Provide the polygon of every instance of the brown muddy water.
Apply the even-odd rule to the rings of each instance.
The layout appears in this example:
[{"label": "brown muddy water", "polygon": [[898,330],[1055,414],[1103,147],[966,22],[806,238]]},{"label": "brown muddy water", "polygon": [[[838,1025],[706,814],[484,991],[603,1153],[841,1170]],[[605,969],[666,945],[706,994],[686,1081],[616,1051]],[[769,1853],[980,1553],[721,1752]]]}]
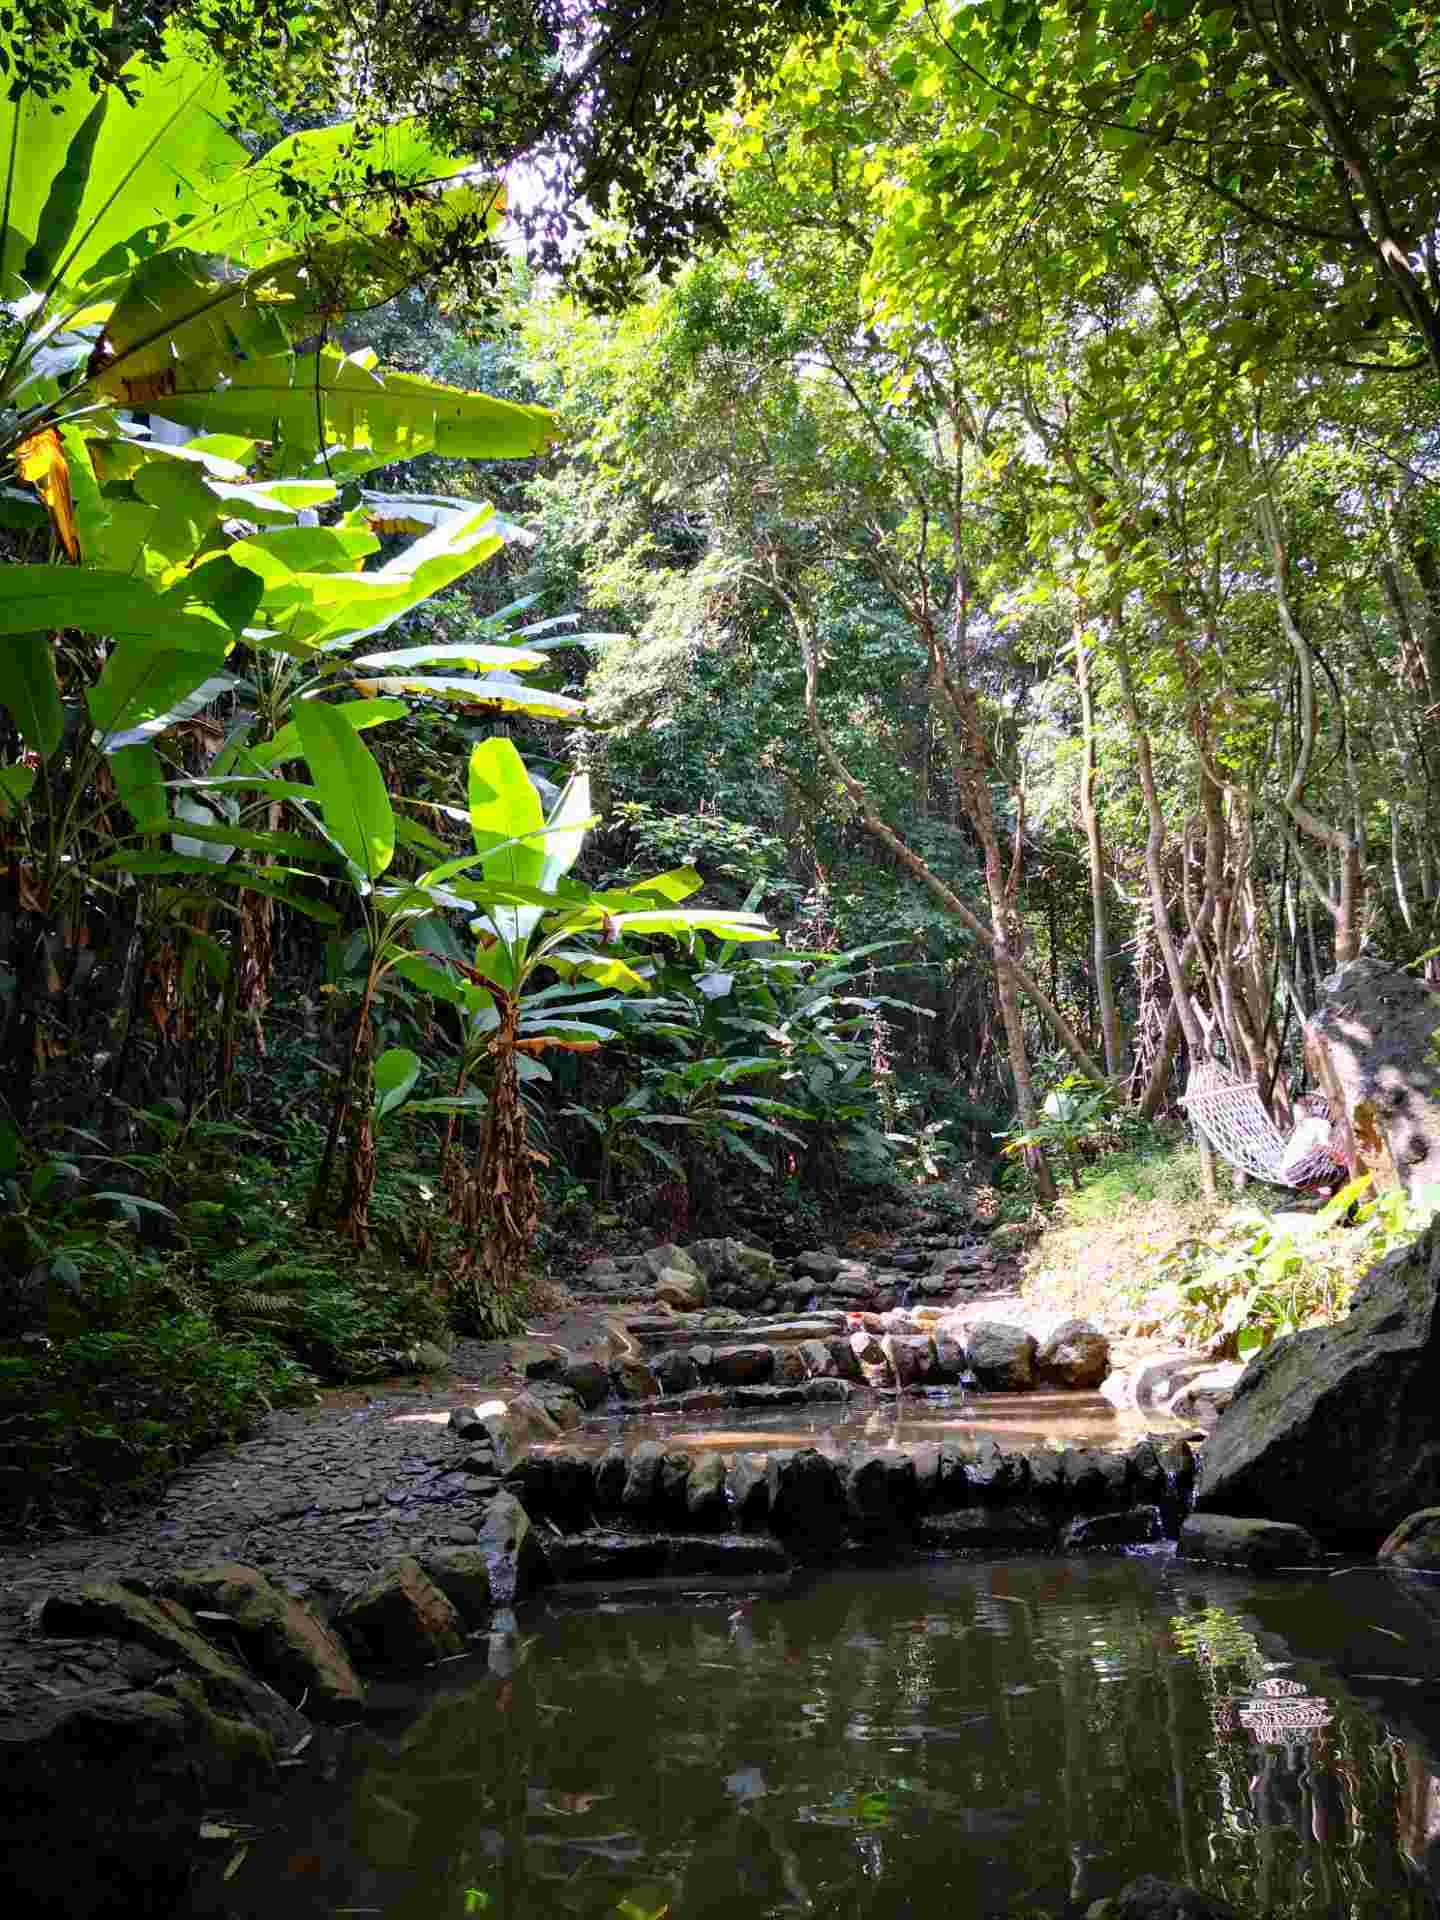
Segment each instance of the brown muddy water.
[{"label": "brown muddy water", "polygon": [[696,1587],[657,1593],[562,1593],[424,1693],[395,1699],[392,1717],[350,1735],[331,1781],[302,1783],[219,1832],[181,1911],[189,1920],[314,1920],[338,1914],[453,1920],[768,1920],[1073,1920],[1142,1871],[1188,1881],[1225,1896],[1255,1920],[1435,1920],[1440,1852],[1440,1585],[1374,1572],[1260,1583],[1151,1555],[951,1561],[816,1576],[783,1593]]},{"label": "brown muddy water", "polygon": [[1050,1445],[1124,1450],[1150,1434],[1179,1435],[1194,1429],[1152,1413],[1118,1411],[1099,1393],[968,1394],[957,1389],[924,1398],[886,1396],[857,1392],[849,1402],[760,1411],[738,1409],[702,1415],[663,1412],[596,1417],[538,1452],[600,1452],[618,1443],[628,1451],[648,1440],[682,1450],[762,1452],[809,1447],[838,1459],[854,1448],[911,1447],[927,1442],[995,1440],[1002,1449],[1035,1449]]}]

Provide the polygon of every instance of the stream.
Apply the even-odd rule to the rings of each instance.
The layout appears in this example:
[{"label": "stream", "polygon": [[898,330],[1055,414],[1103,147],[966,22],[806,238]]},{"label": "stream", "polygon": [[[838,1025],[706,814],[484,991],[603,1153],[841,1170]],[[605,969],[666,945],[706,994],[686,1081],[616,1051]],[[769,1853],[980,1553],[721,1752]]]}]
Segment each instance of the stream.
[{"label": "stream", "polygon": [[1073,1920],[1144,1871],[1204,1887],[1258,1920],[1434,1920],[1440,1905],[1440,1584],[1374,1572],[1264,1582],[1187,1565],[1159,1549],[1120,1557],[954,1560],[815,1575],[786,1590],[561,1591],[490,1644],[488,1665],[462,1661],[342,1742],[329,1779],[306,1781],[218,1826],[180,1912],[191,1920],[311,1920],[344,1913],[427,1920],[482,1913],[494,1920],[752,1920],[792,1914],[863,1920]]}]

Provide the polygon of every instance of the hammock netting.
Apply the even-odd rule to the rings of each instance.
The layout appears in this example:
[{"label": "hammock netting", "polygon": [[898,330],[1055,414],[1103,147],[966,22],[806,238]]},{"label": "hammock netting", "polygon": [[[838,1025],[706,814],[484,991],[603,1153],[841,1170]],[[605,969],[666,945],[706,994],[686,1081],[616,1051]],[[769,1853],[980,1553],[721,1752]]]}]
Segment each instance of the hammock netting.
[{"label": "hammock netting", "polygon": [[1288,1138],[1280,1132],[1266,1110],[1254,1082],[1242,1080],[1211,1060],[1193,1067],[1182,1102],[1191,1121],[1226,1161],[1265,1183],[1298,1189],[1333,1176],[1337,1162],[1323,1143],[1297,1157]]}]

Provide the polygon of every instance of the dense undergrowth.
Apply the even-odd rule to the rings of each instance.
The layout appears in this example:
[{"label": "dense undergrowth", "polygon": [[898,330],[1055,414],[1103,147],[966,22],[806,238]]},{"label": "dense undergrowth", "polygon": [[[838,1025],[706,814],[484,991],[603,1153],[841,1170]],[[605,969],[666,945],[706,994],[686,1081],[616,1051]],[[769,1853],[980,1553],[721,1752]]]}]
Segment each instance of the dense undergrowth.
[{"label": "dense undergrowth", "polygon": [[1254,1183],[1207,1200],[1197,1151],[1179,1128],[1161,1128],[1145,1140],[1102,1155],[1078,1177],[1078,1189],[1062,1195],[1026,1258],[1026,1290],[1037,1303],[1096,1319],[1118,1334],[1166,1339],[1222,1359],[1247,1358],[1280,1336],[1344,1318],[1358,1281],[1380,1258],[1416,1237],[1440,1205],[1440,1192],[1376,1191],[1366,1177],[1332,1195],[1298,1195]]}]

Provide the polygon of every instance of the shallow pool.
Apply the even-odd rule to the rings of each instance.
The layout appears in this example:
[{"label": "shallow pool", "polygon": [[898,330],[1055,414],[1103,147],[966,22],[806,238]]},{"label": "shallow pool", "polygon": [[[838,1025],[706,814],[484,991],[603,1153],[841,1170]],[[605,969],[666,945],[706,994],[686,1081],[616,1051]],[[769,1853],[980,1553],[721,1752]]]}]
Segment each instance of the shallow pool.
[{"label": "shallow pool", "polygon": [[799,1914],[854,1920],[984,1920],[1076,1915],[1144,1870],[1224,1893],[1244,1915],[1419,1920],[1440,1910],[1440,1587],[1366,1573],[1262,1584],[1156,1557],[928,1562],[890,1571],[825,1574],[788,1593],[563,1594],[490,1647],[490,1667],[455,1666],[425,1699],[398,1704],[393,1722],[352,1735],[331,1783],[305,1785],[257,1814],[249,1843],[218,1842],[184,1912],[243,1920],[358,1914],[427,1920],[477,1913],[503,1920],[749,1920]]},{"label": "shallow pool", "polygon": [[810,1447],[837,1459],[856,1447],[912,1447],[928,1442],[952,1441],[971,1445],[991,1438],[1004,1450],[1067,1446],[1125,1450],[1150,1434],[1171,1437],[1194,1432],[1194,1428],[1152,1413],[1118,1410],[1099,1393],[1035,1392],[1020,1394],[972,1394],[958,1388],[902,1397],[857,1390],[847,1402],[763,1410],[743,1408],[706,1412],[666,1411],[663,1400],[651,1411],[595,1416],[561,1439],[536,1449],[541,1452],[600,1452],[617,1443],[629,1451],[647,1440],[682,1449],[759,1452]]}]

